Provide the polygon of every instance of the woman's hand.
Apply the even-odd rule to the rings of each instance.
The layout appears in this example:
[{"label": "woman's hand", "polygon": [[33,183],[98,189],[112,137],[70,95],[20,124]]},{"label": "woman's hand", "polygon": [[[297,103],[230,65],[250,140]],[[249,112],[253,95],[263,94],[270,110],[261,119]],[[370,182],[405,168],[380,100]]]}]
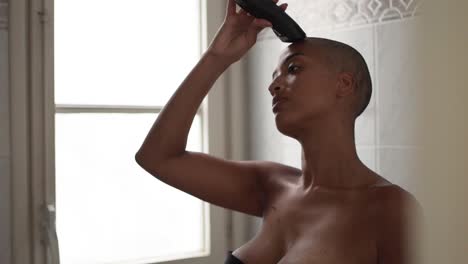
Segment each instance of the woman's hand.
[{"label": "woman's hand", "polygon": [[[218,30],[207,51],[211,54],[224,59],[232,63],[238,61],[256,42],[258,33],[267,27],[271,27],[273,25],[268,20],[255,18],[242,9],[236,12],[236,3],[232,0],[228,0],[225,19],[222,26]],[[279,5],[284,11],[287,7],[287,3]],[[276,4],[279,0],[271,0]]]}]

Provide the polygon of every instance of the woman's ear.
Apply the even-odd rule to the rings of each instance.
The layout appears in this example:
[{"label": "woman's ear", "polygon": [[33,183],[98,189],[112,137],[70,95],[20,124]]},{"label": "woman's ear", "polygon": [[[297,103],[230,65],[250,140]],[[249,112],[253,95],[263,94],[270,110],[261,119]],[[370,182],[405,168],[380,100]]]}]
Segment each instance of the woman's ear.
[{"label": "woman's ear", "polygon": [[346,72],[342,72],[338,74],[337,87],[337,96],[341,97],[346,96],[354,92],[354,91],[356,87],[356,82],[354,77],[352,73]]}]

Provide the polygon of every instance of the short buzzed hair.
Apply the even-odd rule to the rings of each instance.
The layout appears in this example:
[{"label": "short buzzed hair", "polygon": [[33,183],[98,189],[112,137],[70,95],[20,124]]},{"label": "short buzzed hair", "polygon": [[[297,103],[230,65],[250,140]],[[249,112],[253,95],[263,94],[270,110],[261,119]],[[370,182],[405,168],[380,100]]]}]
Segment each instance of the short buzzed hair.
[{"label": "short buzzed hair", "polygon": [[361,115],[367,107],[370,101],[372,93],[372,83],[370,73],[366,62],[361,53],[351,46],[344,43],[328,39],[307,37],[305,41],[309,43],[317,44],[328,52],[324,54],[331,64],[334,67],[339,71],[349,71],[353,74],[356,81],[358,96],[358,101],[355,109],[355,113],[354,117],[356,118]]}]

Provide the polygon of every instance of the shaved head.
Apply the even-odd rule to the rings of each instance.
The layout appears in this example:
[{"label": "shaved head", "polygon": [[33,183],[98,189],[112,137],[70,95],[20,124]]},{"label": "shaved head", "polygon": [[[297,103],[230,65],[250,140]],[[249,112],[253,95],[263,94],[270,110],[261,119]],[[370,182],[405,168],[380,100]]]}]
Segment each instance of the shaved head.
[{"label": "shaved head", "polygon": [[328,39],[307,37],[304,41],[305,46],[313,46],[313,48],[319,48],[323,51],[321,53],[329,66],[338,73],[341,72],[347,72],[352,74],[354,78],[356,86],[357,97],[354,104],[354,117],[357,118],[365,110],[369,103],[372,93],[372,85],[371,78],[368,67],[362,55],[354,48],[346,44],[336,41]]}]

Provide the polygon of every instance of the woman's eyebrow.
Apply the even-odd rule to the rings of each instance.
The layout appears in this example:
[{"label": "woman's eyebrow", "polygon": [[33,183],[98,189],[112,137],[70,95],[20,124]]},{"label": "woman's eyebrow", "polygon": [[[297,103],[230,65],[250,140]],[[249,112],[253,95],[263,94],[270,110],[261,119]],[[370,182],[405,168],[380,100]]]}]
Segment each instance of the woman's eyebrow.
[{"label": "woman's eyebrow", "polygon": [[[285,64],[286,63],[291,59],[296,56],[300,55],[305,56],[305,54],[301,52],[295,52],[297,53],[293,53],[287,56],[283,63],[281,65]],[[275,75],[277,72],[278,71],[274,70],[272,76],[273,80],[275,76]]]}]

